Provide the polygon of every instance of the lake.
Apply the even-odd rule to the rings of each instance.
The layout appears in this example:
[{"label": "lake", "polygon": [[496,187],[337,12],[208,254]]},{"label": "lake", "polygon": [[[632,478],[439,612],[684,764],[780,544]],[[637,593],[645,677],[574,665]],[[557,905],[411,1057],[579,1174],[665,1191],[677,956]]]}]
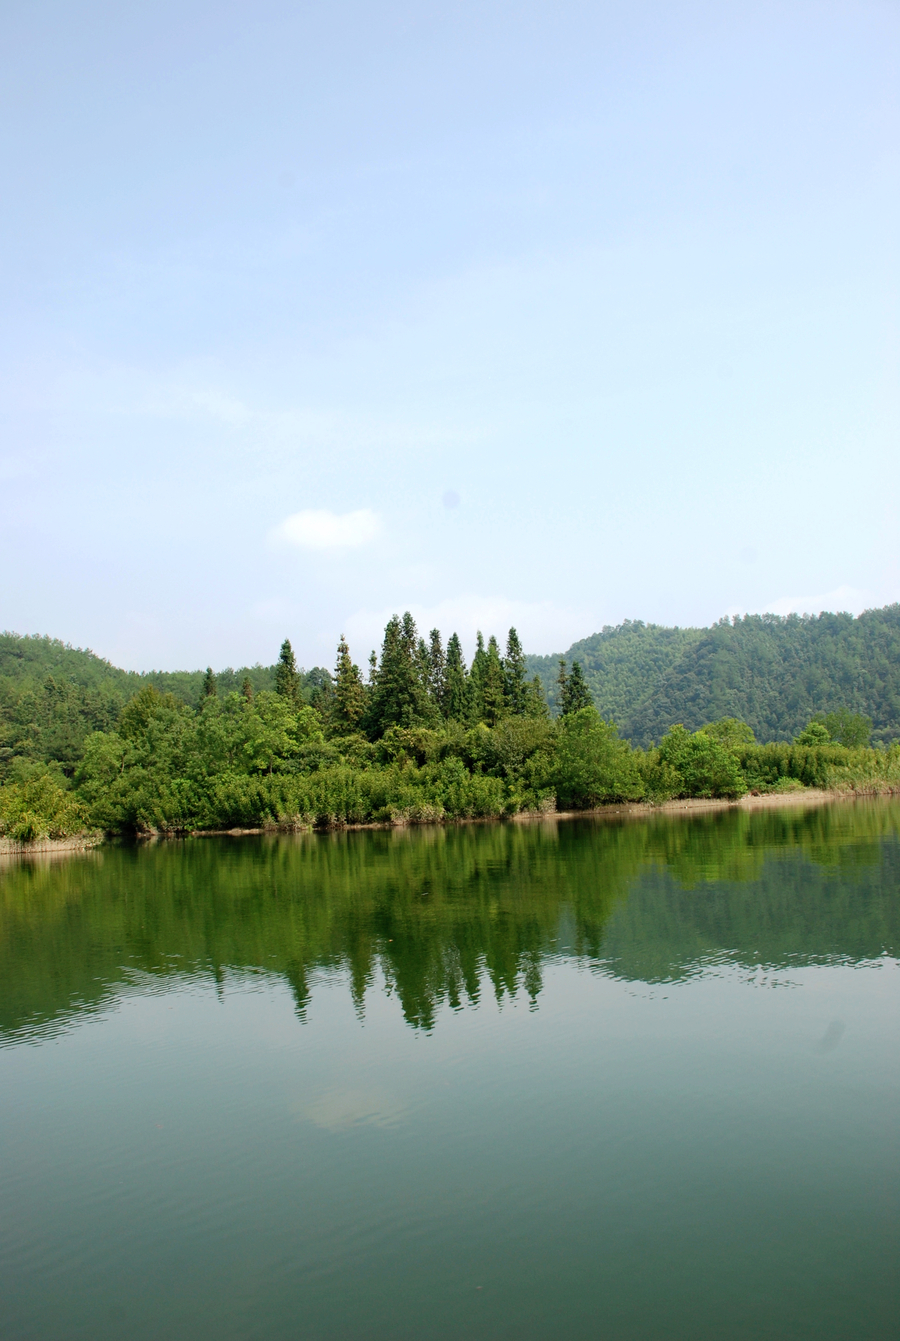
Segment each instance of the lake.
[{"label": "lake", "polygon": [[0,865],[0,1334],[6,1341],[272,1339],[610,1338],[615,1341],[897,1337],[900,1325],[900,802],[875,800],[792,809],[161,842]]}]

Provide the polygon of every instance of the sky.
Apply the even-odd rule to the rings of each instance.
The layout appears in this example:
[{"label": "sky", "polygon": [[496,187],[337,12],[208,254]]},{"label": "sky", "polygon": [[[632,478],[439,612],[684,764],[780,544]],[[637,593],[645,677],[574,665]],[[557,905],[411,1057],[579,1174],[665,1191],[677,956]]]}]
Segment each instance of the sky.
[{"label": "sky", "polygon": [[411,609],[423,630],[499,633],[515,624],[528,651],[548,654],[622,619],[698,626],[732,613],[862,609],[900,600],[900,5],[896,3],[642,3],[380,3],[4,0],[0,31],[0,628],[53,635],[133,669],[270,664],[288,636],[302,665],[331,664],[342,631],[363,665],[391,613]]}]

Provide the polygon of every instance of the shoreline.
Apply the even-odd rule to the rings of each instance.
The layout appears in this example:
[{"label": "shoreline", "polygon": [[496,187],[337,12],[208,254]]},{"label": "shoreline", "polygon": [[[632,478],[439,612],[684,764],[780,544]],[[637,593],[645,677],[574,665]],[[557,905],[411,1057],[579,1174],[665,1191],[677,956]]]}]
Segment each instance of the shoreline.
[{"label": "shoreline", "polygon": [[0,857],[43,855],[90,850],[103,844],[106,840],[105,835],[101,833],[84,833],[61,839],[45,839],[27,843],[18,842],[9,838],[0,837]]},{"label": "shoreline", "polygon": [[[270,825],[244,828],[192,830],[134,835],[134,842],[168,841],[187,838],[259,836],[304,833],[329,833],[372,830],[400,830],[441,826],[498,823],[552,823],[582,819],[639,819],[661,814],[686,815],[731,810],[754,811],[798,807],[816,807],[837,802],[856,801],[896,795],[894,791],[832,791],[811,788],[800,791],[754,795],[749,793],[739,798],[682,798],[655,804],[644,801],[609,804],[589,810],[551,811],[524,811],[513,815],[415,821],[378,821],[320,826]],[[61,839],[45,839],[31,844],[0,838],[0,858],[45,857],[92,850],[123,836],[92,833]]]}]

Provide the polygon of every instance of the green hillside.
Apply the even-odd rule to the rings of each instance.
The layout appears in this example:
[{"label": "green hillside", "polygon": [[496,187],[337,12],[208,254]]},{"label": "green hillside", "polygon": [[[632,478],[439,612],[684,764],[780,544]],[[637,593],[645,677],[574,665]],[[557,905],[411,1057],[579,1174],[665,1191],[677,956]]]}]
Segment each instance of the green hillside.
[{"label": "green hillside", "polygon": [[[195,708],[200,704],[205,671],[134,673],[117,668],[88,649],[73,648],[57,639],[4,632],[0,634],[0,780],[7,776],[14,760],[50,760],[60,765],[65,773],[71,773],[82,755],[84,739],[93,731],[114,729],[123,705],[147,683]],[[274,666],[256,666],[235,670],[228,668],[216,674],[220,693],[239,690],[245,677],[250,679],[254,692],[274,689]],[[322,679],[322,671],[313,671],[304,676],[304,686],[311,687]]]},{"label": "green hillside", "polygon": [[[887,742],[900,738],[900,603],[859,615],[823,613],[817,616],[752,615],[723,620],[707,629],[682,629],[628,622],[602,631],[573,645],[565,655],[567,661],[580,660],[597,708],[618,723],[624,736],[645,747],[679,721],[692,731],[709,722],[734,715],[749,723],[759,740],[791,740],[814,714],[843,708],[869,716],[873,723],[873,740]],[[539,675],[553,703],[558,657],[528,657],[529,668]]]},{"label": "green hillside", "polygon": [[[692,730],[726,716],[748,721],[759,741],[791,741],[816,713],[845,709],[871,718],[875,743],[900,739],[900,604],[859,615],[823,613],[815,617],[756,615],[722,621],[706,629],[669,628],[629,621],[581,640],[565,653],[568,662],[580,661],[596,706],[634,745],[648,746],[677,722]],[[125,702],[148,683],[196,710],[202,699],[204,671],[128,673],[87,650],[73,648],[53,638],[0,633],[0,782],[33,760],[53,761],[70,777],[81,757],[85,739],[92,731],[113,731]],[[257,693],[275,688],[275,666],[258,666],[217,672],[219,694],[239,689],[246,676]],[[539,675],[555,708],[558,657],[528,657],[530,671]],[[302,675],[299,690],[306,702],[328,673],[317,669]]]}]

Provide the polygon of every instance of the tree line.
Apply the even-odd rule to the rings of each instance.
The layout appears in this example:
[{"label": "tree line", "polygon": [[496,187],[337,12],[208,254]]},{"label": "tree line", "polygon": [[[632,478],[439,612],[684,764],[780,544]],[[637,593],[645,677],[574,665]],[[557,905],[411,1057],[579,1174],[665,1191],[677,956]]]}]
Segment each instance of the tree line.
[{"label": "tree line", "polygon": [[588,809],[608,803],[658,802],[674,797],[725,797],[810,786],[850,786],[872,791],[900,787],[900,749],[868,749],[871,721],[846,709],[815,715],[790,743],[759,744],[749,724],[730,716],[692,730],[677,724],[647,748],[634,748],[594,706],[580,662],[559,660],[555,684],[558,716],[551,715],[538,676],[530,677],[517,631],[510,628],[502,654],[496,637],[479,638],[469,667],[456,633],[445,644],[438,629],[421,637],[409,612],[388,621],[379,655],[372,654],[365,676],[341,636],[333,672],[302,673],[287,639],[264,689],[248,672],[238,686],[207,669],[196,706],[146,681],[115,714],[110,710],[70,753],[76,758],[39,758],[29,745],[5,761],[6,782],[0,789],[0,833],[19,842],[92,828],[114,833],[182,832],[191,830],[416,822]]},{"label": "tree line", "polygon": [[[391,617],[385,629],[380,658],[372,652],[366,678],[353,660],[344,635],[339,639],[334,676],[318,684],[309,699],[333,734],[344,735],[360,732],[371,740],[379,739],[392,728],[440,727],[443,723],[494,727],[507,718],[545,719],[550,715],[539,676],[528,678],[525,657],[516,628],[509,628],[503,655],[496,637],[477,634],[475,655],[468,669],[458,633],[451,634],[445,649],[439,629],[432,629],[427,640],[420,636],[411,613]],[[562,715],[591,705],[592,699],[577,661],[569,671],[561,658],[557,677]],[[303,698],[300,675],[289,639],[283,642],[275,672],[275,691],[298,705]],[[216,679],[210,667],[203,688],[206,696],[216,692]]]}]

